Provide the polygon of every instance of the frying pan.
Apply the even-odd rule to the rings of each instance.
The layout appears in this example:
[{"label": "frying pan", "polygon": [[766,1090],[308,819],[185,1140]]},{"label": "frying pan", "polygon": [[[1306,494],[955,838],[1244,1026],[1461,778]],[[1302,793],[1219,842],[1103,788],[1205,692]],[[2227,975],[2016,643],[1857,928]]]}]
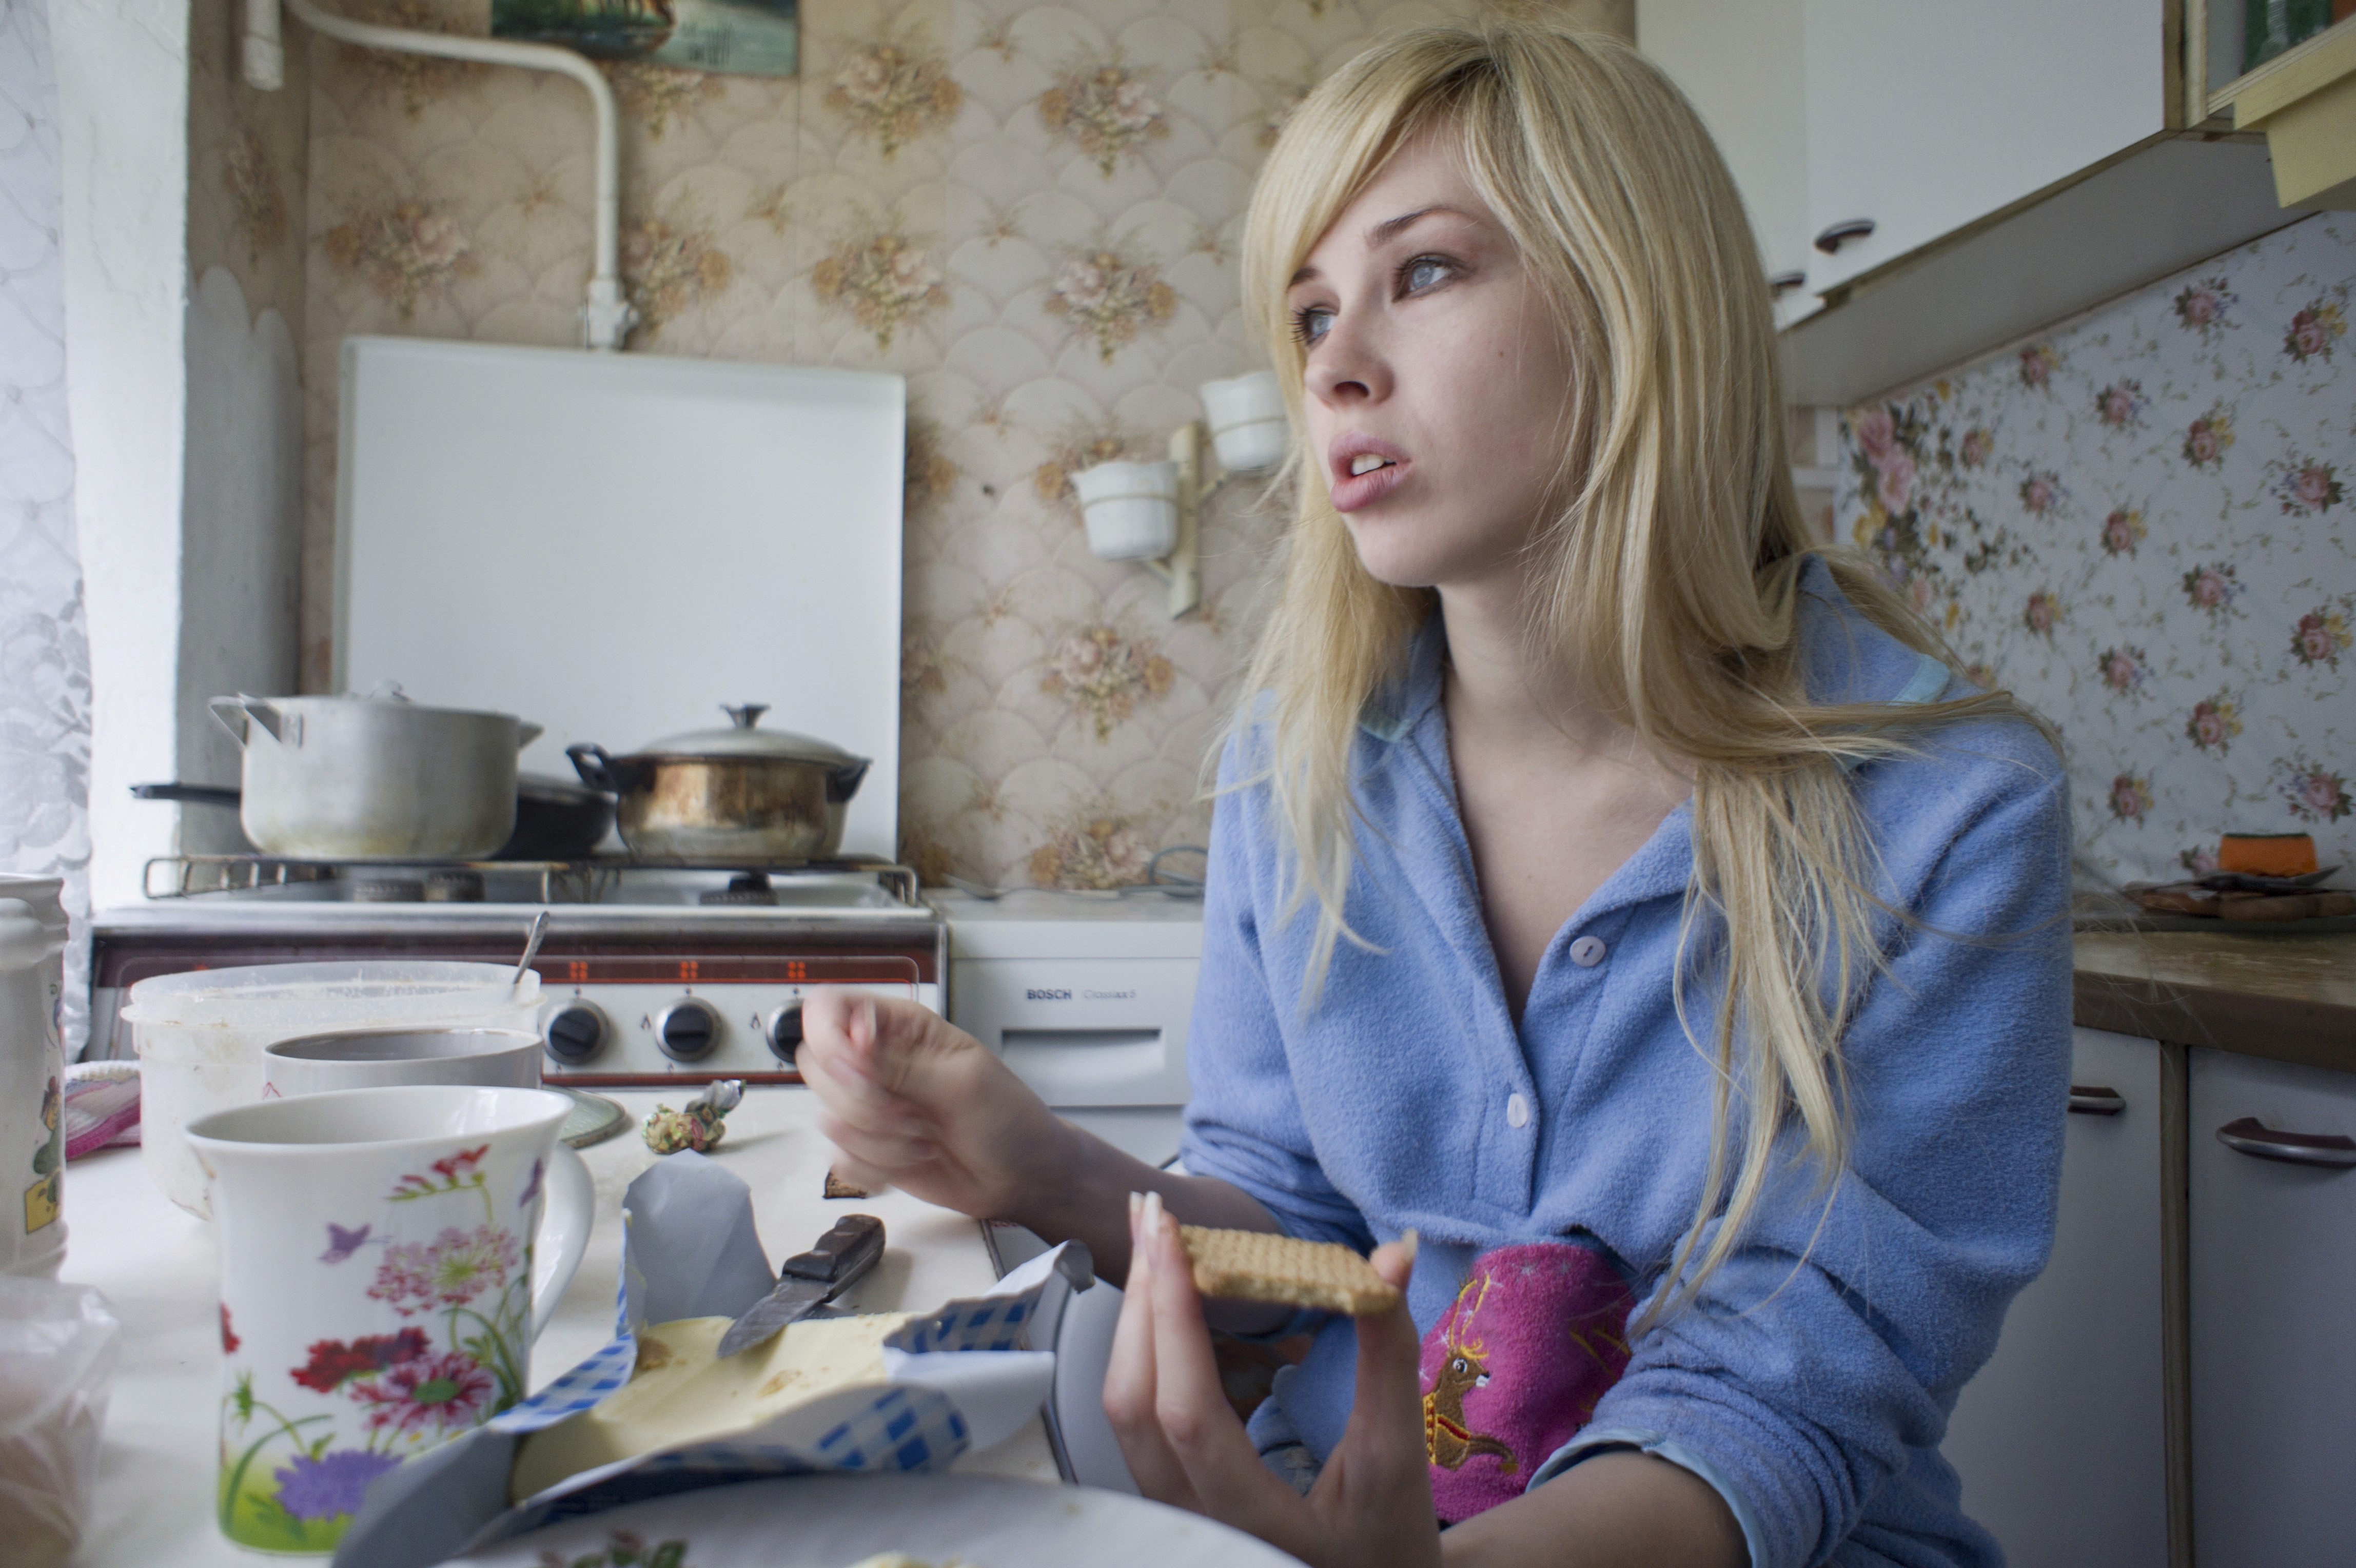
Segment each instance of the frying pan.
[{"label": "frying pan", "polygon": [[[589,855],[612,828],[615,816],[615,797],[569,780],[539,774],[518,775],[516,824],[511,837],[488,858],[509,861],[572,860]],[[234,788],[173,783],[132,785],[132,791],[138,799],[240,809],[242,793]]]}]

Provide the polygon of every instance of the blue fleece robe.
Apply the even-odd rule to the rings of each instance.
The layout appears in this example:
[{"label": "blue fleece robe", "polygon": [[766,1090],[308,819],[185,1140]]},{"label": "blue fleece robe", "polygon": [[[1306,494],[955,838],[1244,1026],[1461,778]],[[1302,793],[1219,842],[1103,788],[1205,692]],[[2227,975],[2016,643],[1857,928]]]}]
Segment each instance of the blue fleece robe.
[{"label": "blue fleece robe", "polygon": [[[1788,1168],[1696,1305],[1642,1336],[1585,1429],[1529,1475],[1533,1487],[1601,1447],[1632,1445],[1686,1465],[1719,1490],[1741,1524],[1754,1566],[2000,1564],[2000,1549],[1960,1511],[1958,1480],[1937,1449],[1959,1391],[1993,1351],[2008,1301],[2042,1269],[2053,1233],[2069,1067],[2068,816],[2063,771],[2045,739],[2016,719],[1976,719],[1949,724],[1918,741],[1920,755],[1871,762],[1849,773],[1879,854],[1880,897],[1921,923],[1879,922],[1890,970],[1869,987],[1842,1044],[1854,1129],[1849,1166],[1826,1205],[1809,1173]],[[1697,1200],[1709,1141],[1710,1069],[1674,1013],[1670,982],[1691,857],[1689,807],[1682,806],[1569,918],[1547,948],[1517,1029],[1505,998],[1456,803],[1441,694],[1445,641],[1434,625],[1418,639],[1408,676],[1371,708],[1355,745],[1360,826],[1345,914],[1370,948],[1340,943],[1319,1004],[1301,1006],[1315,909],[1283,918],[1275,823],[1264,787],[1223,792],[1215,810],[1201,976],[1192,1023],[1184,1165],[1250,1193],[1293,1234],[1367,1248],[1415,1228],[1423,1241],[1408,1296],[1419,1330],[1447,1311],[1476,1255],[1497,1246],[1567,1237],[1608,1250],[1642,1297],[1656,1285]],[[1871,626],[1812,561],[1804,572],[1801,627],[1808,690],[1820,700],[1909,700],[1966,694],[1968,686]],[[1252,1428],[1264,1451],[1297,1440],[1322,1459],[1349,1414],[1355,1348],[1351,1323],[1323,1321],[1307,1360],[1283,1373]],[[1250,776],[1248,731],[1227,746],[1221,782]],[[1580,964],[1570,950],[1583,937],[1602,943],[1601,960]],[[1706,1032],[1710,1003],[1688,990],[1688,1011]]]}]

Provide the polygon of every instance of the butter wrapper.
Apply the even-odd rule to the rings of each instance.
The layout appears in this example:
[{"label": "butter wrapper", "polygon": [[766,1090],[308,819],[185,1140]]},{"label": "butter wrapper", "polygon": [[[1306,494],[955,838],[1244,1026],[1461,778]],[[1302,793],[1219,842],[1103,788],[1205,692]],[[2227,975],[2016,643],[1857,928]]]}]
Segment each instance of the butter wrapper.
[{"label": "butter wrapper", "polygon": [[629,1380],[644,1326],[690,1317],[741,1315],[765,1295],[776,1279],[755,1231],[749,1188],[721,1165],[690,1152],[671,1155],[637,1178],[626,1191],[615,1338],[537,1393],[469,1434],[405,1463],[376,1482],[333,1558],[333,1568],[426,1568],[548,1524],[654,1498],[751,1479],[819,1473],[945,1471],[961,1454],[1001,1442],[1036,1414],[1053,1388],[1053,1350],[1029,1348],[1028,1330],[1043,1307],[1094,1283],[1087,1248],[1068,1242],[1025,1264],[988,1291],[905,1324],[884,1341],[885,1384],[836,1390],[722,1439],[677,1445],[580,1473],[510,1507],[508,1488],[517,1449],[527,1435],[594,1406]]}]

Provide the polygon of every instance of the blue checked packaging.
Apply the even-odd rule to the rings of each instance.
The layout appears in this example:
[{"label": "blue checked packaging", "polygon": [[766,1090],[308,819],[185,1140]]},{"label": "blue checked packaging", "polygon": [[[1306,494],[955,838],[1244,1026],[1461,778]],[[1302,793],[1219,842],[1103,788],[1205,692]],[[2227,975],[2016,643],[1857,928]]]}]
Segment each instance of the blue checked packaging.
[{"label": "blue checked packaging", "polygon": [[1045,1297],[1093,1283],[1087,1249],[1068,1242],[1008,1275],[985,1295],[957,1301],[902,1326],[885,1343],[886,1384],[835,1391],[726,1439],[682,1445],[589,1470],[511,1507],[509,1482],[517,1448],[526,1435],[593,1406],[630,1378],[641,1326],[691,1317],[741,1315],[770,1290],[776,1276],[756,1237],[748,1187],[721,1165],[690,1152],[672,1155],[637,1178],[624,1197],[624,1249],[615,1337],[591,1357],[476,1431],[405,1463],[376,1482],[333,1558],[333,1568],[425,1568],[551,1523],[657,1497],[751,1479],[815,1473],[944,1471],[963,1452],[994,1445],[1034,1417],[1053,1387],[1053,1351],[1029,1349],[1025,1332]]}]

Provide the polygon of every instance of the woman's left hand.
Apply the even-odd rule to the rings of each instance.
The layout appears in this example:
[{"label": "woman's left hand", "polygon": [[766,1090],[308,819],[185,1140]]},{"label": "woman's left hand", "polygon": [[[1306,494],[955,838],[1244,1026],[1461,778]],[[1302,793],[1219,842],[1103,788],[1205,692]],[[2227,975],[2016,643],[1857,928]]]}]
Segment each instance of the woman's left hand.
[{"label": "woman's left hand", "polygon": [[[1404,1303],[1389,1314],[1357,1318],[1358,1365],[1353,1409],[1344,1432],[1306,1498],[1265,1466],[1224,1394],[1189,1261],[1156,1194],[1131,1202],[1132,1259],[1105,1386],[1103,1403],[1143,1495],[1238,1527],[1318,1568],[1430,1568],[1442,1560],[1422,1430],[1417,1332]],[[1370,1260],[1378,1273],[1403,1292],[1413,1258],[1413,1246],[1392,1243],[1377,1249]]]}]

